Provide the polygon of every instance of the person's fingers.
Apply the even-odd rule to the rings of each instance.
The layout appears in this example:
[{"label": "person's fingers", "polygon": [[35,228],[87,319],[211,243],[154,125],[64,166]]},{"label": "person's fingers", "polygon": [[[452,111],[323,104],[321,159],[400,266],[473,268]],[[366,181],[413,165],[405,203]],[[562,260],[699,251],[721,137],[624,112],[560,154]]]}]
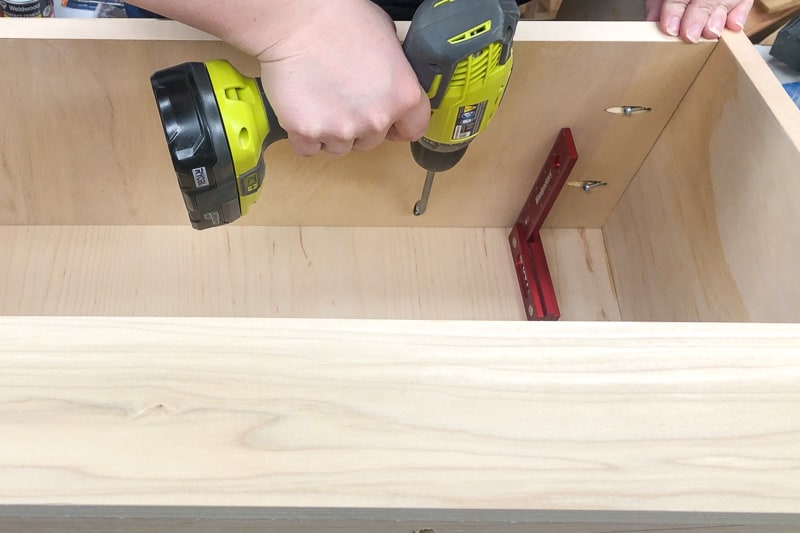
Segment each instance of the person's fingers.
[{"label": "person's fingers", "polygon": [[431,112],[430,102],[426,94],[419,87],[419,92],[416,99],[412,104],[404,115],[392,125],[387,134],[388,139],[394,141],[415,141],[424,136],[429,124]]},{"label": "person's fingers", "polygon": [[702,34],[703,37],[707,39],[715,39],[719,38],[727,23],[728,14],[729,12],[726,6],[721,4],[715,8],[708,20],[708,22]]},{"label": "person's fingers", "polygon": [[319,140],[299,134],[290,132],[288,134],[288,139],[293,149],[298,155],[307,156],[313,156],[320,152],[322,148],[322,144]]},{"label": "person's fingers", "polygon": [[368,151],[380,145],[387,137],[387,131],[382,132],[360,137],[355,140],[352,146],[352,151]]},{"label": "person's fingers", "polygon": [[735,31],[739,31],[743,30],[746,21],[753,6],[753,0],[741,0],[728,14],[726,27],[731,30]]},{"label": "person's fingers", "polygon": [[678,36],[681,28],[681,22],[688,4],[690,0],[664,0],[661,8],[660,25],[663,32],[671,36]]},{"label": "person's fingers", "polygon": [[662,7],[664,0],[646,0],[645,5],[645,20],[647,21],[656,22],[660,20]]},{"label": "person's fingers", "polygon": [[355,151],[366,151],[376,147],[386,140],[387,133],[392,123],[392,119],[386,112],[378,110],[373,110],[368,116],[367,122],[371,127],[364,131],[355,139],[352,149]]},{"label": "person's fingers", "polygon": [[687,5],[681,26],[681,37],[687,41],[695,43],[699,41],[708,27],[712,17],[718,9],[723,9],[726,14],[738,3],[737,0],[693,0]]},{"label": "person's fingers", "polygon": [[354,139],[342,139],[333,137],[325,139],[321,142],[321,149],[333,155],[344,155],[348,153],[352,150],[354,143]]},{"label": "person's fingers", "polygon": [[655,20],[659,11],[659,26],[664,33],[673,36],[679,36],[684,40],[690,42],[698,42],[700,38],[713,39],[719,38],[725,28],[736,31],[742,30],[755,0],[645,0],[646,20]]}]

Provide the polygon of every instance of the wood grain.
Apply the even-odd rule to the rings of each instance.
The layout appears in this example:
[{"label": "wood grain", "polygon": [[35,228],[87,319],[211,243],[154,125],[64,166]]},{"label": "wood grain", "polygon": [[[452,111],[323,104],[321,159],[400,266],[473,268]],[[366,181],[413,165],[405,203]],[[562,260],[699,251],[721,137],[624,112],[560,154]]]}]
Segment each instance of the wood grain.
[{"label": "wood grain", "polygon": [[[0,227],[0,315],[82,315],[394,318],[521,320],[525,317],[505,229],[279,228],[222,228],[218,231],[200,232],[184,227]],[[611,287],[601,230],[550,230],[542,233],[565,320],[619,319],[619,313]]]},{"label": "wood grain", "polygon": [[800,505],[800,325],[537,323],[232,319],[215,318],[0,318],[0,433],[4,436],[0,464],[0,503],[15,505],[167,505],[415,509],[577,510],[796,513]]},{"label": "wood grain", "polygon": [[601,230],[587,229],[583,230],[556,229],[543,231],[541,235],[550,271],[556,291],[563,320],[581,320],[594,321],[621,320],[620,313],[611,279],[610,269],[607,260],[606,249]]},{"label": "wood grain", "polygon": [[768,67],[742,34],[726,34],[686,97],[604,229],[622,318],[629,320],[720,320],[770,322],[800,322],[800,286],[794,282],[800,226],[792,222],[800,217],[800,182],[794,178],[800,165],[800,114]]},{"label": "wood grain", "polygon": [[[511,227],[560,128],[572,127],[581,158],[575,170],[575,179],[600,179],[610,186],[589,196],[574,188],[564,192],[547,223],[551,227],[601,227],[716,43],[688,46],[664,38],[651,23],[563,23],[522,21],[515,45],[515,71],[501,110],[484,134],[471,145],[463,163],[438,177],[425,217],[414,217],[411,210],[420,193],[425,172],[416,166],[405,143],[387,143],[368,153],[300,158],[283,142],[267,150],[267,179],[261,201],[241,225],[296,226]],[[255,61],[206,36],[187,42],[195,33],[162,20],[130,27],[98,20],[72,26],[64,21],[55,28],[70,38],[37,38],[32,25],[4,21],[0,28],[0,71],[16,73],[0,81],[0,100],[16,104],[0,107],[0,123],[16,125],[0,132],[3,149],[0,159],[0,224],[107,224],[189,225],[170,162],[149,83],[153,71],[185,61],[224,57],[250,76],[259,72]],[[605,108],[628,104],[653,106],[652,114],[626,118],[605,113]],[[175,41],[164,35],[172,26],[179,30]],[[123,38],[103,38],[117,28]]]}]

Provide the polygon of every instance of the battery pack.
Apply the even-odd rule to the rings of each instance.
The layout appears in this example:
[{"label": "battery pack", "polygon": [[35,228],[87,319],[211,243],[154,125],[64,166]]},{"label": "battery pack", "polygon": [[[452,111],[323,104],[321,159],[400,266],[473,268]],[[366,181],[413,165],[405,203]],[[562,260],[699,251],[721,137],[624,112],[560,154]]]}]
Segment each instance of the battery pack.
[{"label": "battery pack", "polygon": [[800,71],[800,16],[789,22],[780,30],[770,51],[770,55],[781,61],[796,70]]}]

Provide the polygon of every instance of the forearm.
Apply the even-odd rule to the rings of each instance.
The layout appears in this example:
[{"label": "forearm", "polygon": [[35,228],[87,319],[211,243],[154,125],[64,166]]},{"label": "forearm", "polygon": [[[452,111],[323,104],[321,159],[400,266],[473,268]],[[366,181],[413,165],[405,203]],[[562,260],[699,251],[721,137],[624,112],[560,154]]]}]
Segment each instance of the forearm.
[{"label": "forearm", "polygon": [[404,54],[393,23],[387,13],[370,0],[209,0],[131,0],[133,4],[213,34],[261,61],[261,78],[264,91],[296,152],[303,155],[313,155],[322,150],[336,154],[373,148],[388,137],[394,140],[413,141],[424,135],[430,116],[429,102]]}]

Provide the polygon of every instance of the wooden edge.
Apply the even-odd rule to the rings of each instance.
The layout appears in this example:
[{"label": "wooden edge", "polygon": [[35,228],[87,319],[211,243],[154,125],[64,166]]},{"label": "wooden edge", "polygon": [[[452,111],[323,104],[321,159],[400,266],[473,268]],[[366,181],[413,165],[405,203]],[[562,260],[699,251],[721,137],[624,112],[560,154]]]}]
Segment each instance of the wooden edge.
[{"label": "wooden edge", "polygon": [[746,36],[737,32],[724,32],[720,42],[728,48],[742,70],[756,87],[778,123],[799,152],[800,150],[800,111],[788,95],[780,82]]},{"label": "wooden edge", "polygon": [[796,513],[800,499],[797,399],[800,391],[800,324],[531,323],[199,318],[0,318],[0,432],[5,438],[0,470],[0,503],[11,505],[106,505],[417,509],[576,510]]},{"label": "wooden edge", "polygon": [[66,19],[0,18],[0,39],[36,39],[65,40],[74,39],[97,40],[133,40],[156,41],[198,41],[219,40],[217,37],[178,22],[154,19]]},{"label": "wooden edge", "polygon": [[[732,347],[736,339],[752,344],[765,337],[776,341],[759,347],[760,353],[753,356],[769,355],[773,349],[782,354],[787,346],[798,346],[796,354],[800,359],[800,324],[767,323],[667,322],[608,322],[586,321],[543,322],[476,320],[347,319],[329,318],[152,317],[60,316],[0,316],[0,338],[24,338],[30,333],[30,340],[39,343],[68,347],[70,343],[81,348],[92,342],[114,341],[120,332],[147,331],[154,335],[163,334],[177,338],[195,331],[240,331],[248,337],[264,340],[291,336],[298,332],[337,333],[336,338],[365,334],[372,338],[376,335],[420,337],[442,338],[451,337],[470,339],[515,339],[535,345],[547,343],[547,339],[560,339],[569,344],[589,346],[596,342],[604,342],[612,346],[629,346],[629,341],[647,340],[650,347],[673,346],[681,350],[692,347],[715,346],[721,338],[726,340],[725,346]],[[9,344],[0,343],[0,354],[13,349]],[[37,332],[48,331],[46,336],[40,336]],[[529,354],[530,359],[536,359],[536,354]],[[722,353],[710,353],[716,357]]]},{"label": "wooden edge", "polygon": [[[101,40],[192,41],[219,40],[214,36],[175,21],[151,19],[52,19],[0,18],[0,38],[25,39],[76,39]],[[662,33],[654,22],[633,21],[627,22],[545,21],[520,20],[514,40],[541,42],[545,41],[604,42],[668,42],[678,40]],[[400,21],[396,23],[399,38],[404,38],[410,22]]]},{"label": "wooden edge", "polygon": [[[1,506],[0,511],[0,528],[6,523],[24,526],[28,520],[53,520],[65,527],[75,523],[90,524],[94,521],[113,520],[114,531],[126,531],[124,520],[147,520],[157,526],[170,525],[170,532],[205,531],[204,527],[217,527],[209,531],[219,531],[222,526],[270,526],[270,530],[280,530],[280,526],[311,522],[308,531],[326,532],[348,530],[338,528],[346,525],[378,531],[451,531],[472,531],[529,532],[532,526],[537,533],[584,533],[597,531],[591,526],[613,527],[614,531],[636,533],[638,528],[661,526],[657,531],[665,532],[664,525],[679,532],[689,528],[703,528],[701,532],[726,526],[751,527],[800,527],[800,514],[782,514],[585,511],[532,511],[388,509],[272,508],[231,507],[21,506]],[[785,530],[768,529],[769,533]],[[572,525],[575,529],[563,529]]]}]

